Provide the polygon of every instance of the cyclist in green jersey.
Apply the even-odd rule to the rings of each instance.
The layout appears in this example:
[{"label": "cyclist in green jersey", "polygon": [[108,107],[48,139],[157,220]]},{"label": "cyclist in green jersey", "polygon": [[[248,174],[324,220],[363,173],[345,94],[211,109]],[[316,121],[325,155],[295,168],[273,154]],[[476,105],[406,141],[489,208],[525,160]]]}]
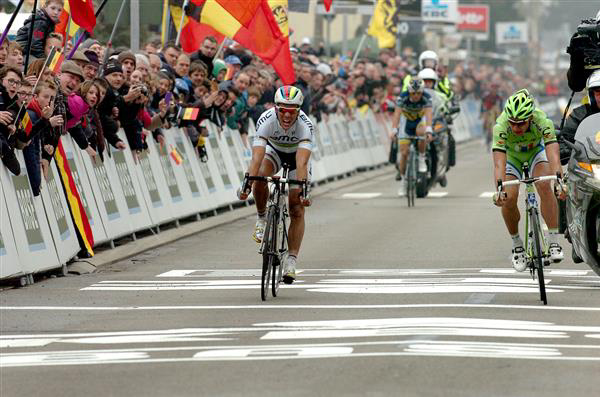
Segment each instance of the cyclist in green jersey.
[{"label": "cyclist in green jersey", "polygon": [[[558,172],[562,175],[558,145],[553,123],[542,110],[536,108],[533,98],[525,88],[513,94],[507,101],[504,111],[497,119],[493,131],[493,139],[494,181],[501,180],[505,181],[523,178],[522,172],[523,164],[527,161],[532,176],[554,175]],[[520,272],[526,270],[525,250],[518,229],[520,215],[517,205],[519,185],[506,187],[506,196],[496,193],[493,202],[502,209],[502,215],[513,242],[513,246],[511,258],[513,267]],[[549,253],[553,262],[559,262],[565,257],[558,241],[558,207],[550,181],[536,183],[536,187],[541,199],[541,212],[549,231]],[[565,199],[565,194],[562,190],[556,193],[559,199]]]}]

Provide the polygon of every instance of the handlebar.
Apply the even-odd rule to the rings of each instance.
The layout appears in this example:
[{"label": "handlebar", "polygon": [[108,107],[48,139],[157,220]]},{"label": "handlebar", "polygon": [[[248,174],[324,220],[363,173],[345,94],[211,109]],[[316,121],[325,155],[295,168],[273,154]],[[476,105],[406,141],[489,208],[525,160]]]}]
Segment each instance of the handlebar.
[{"label": "handlebar", "polygon": [[302,190],[302,197],[308,198],[308,182],[306,179],[300,180],[285,178],[278,176],[267,177],[259,176],[251,176],[246,172],[244,179],[242,187],[242,192],[248,192],[250,189],[250,182],[255,181],[279,184],[297,185],[301,186]]},{"label": "handlebar", "polygon": [[538,177],[533,177],[525,179],[517,180],[504,181],[498,180],[499,191],[501,191],[502,187],[521,184],[521,183],[526,184],[530,184],[548,180],[561,180],[560,175],[558,172],[557,175],[542,176]]}]

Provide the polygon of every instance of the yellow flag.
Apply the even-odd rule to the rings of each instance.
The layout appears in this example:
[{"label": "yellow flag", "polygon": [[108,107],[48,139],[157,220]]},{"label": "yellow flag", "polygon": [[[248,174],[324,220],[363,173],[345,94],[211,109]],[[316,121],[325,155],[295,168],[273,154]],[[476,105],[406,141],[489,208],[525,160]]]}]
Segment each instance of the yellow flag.
[{"label": "yellow flag", "polygon": [[397,12],[396,1],[394,0],[378,0],[368,31],[368,34],[377,38],[379,48],[389,48],[394,47],[396,38],[395,35],[395,29],[394,17]]},{"label": "yellow flag", "polygon": [[281,31],[285,37],[289,37],[289,31],[288,4],[288,0],[268,0],[268,3],[271,9]]}]

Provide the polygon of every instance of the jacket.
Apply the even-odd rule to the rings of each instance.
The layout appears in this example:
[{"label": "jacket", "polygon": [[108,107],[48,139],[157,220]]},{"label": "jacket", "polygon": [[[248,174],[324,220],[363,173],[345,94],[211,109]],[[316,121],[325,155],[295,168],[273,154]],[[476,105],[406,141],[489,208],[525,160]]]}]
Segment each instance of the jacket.
[{"label": "jacket", "polygon": [[[35,58],[41,59],[45,58],[44,48],[46,39],[50,33],[54,32],[56,23],[53,21],[43,9],[39,9],[36,13],[33,28],[33,35],[30,54]],[[23,49],[24,55],[28,50],[27,44],[28,44],[29,29],[31,24],[31,15],[25,21],[22,27],[17,32],[16,40]]]}]

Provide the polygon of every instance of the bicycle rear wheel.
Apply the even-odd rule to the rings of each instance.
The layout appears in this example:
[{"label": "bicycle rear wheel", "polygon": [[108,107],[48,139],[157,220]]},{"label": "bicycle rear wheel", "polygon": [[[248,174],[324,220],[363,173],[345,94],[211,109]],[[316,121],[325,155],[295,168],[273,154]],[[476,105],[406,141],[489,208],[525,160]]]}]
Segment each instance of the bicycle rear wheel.
[{"label": "bicycle rear wheel", "polygon": [[272,208],[269,208],[267,218],[267,220],[263,236],[263,248],[262,252],[263,260],[261,280],[261,298],[263,302],[267,299],[273,264],[274,253],[273,244],[273,236],[274,212]]},{"label": "bicycle rear wheel", "polygon": [[537,276],[539,285],[540,295],[540,300],[547,306],[547,300],[544,277],[544,270],[543,257],[542,246],[541,233],[543,233],[539,223],[539,216],[536,210],[533,210],[531,217],[531,229],[533,232],[534,253],[533,264],[537,272]]}]

